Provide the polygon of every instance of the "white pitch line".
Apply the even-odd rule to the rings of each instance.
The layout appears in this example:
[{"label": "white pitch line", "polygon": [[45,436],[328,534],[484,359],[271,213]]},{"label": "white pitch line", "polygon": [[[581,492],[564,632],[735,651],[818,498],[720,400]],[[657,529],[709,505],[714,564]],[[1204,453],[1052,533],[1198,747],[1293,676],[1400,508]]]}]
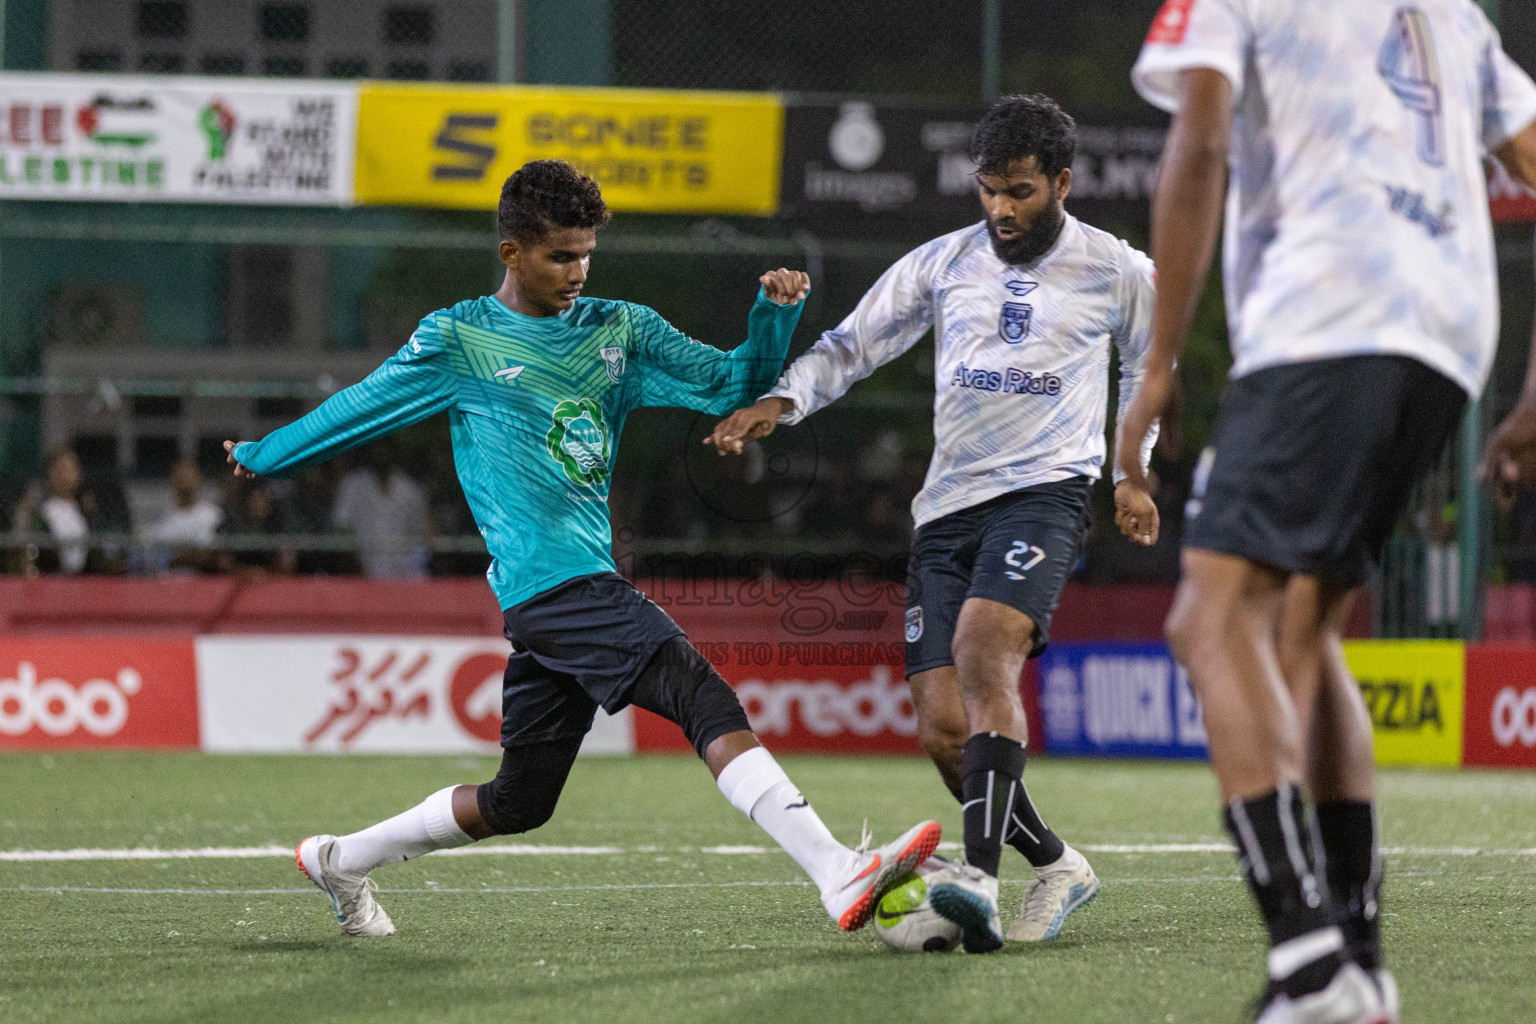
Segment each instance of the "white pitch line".
[{"label": "white pitch line", "polygon": [[[404,889],[378,889],[380,894],[532,894],[586,891],[764,887],[808,887],[813,883],[803,880],[785,881],[741,881],[706,883],[647,883],[536,887],[454,887],[434,886]],[[155,895],[235,895],[239,896],[305,894],[313,893],[315,888],[259,889],[101,888],[69,886],[19,886],[0,888],[0,892],[56,894],[69,893]]]},{"label": "white pitch line", "polygon": [[[0,862],[132,861],[147,860],[293,858],[291,846],[265,845],[241,847],[211,847],[176,849],[140,848],[118,849],[18,850],[0,851]],[[434,856],[604,856],[634,854],[701,854],[731,856],[779,853],[776,848],[744,845],[668,848],[649,846],[630,848],[610,846],[568,846],[517,844],[485,844],[435,852]],[[1134,855],[1145,854],[1232,854],[1233,848],[1223,843],[1159,843],[1155,844],[1081,844],[1077,848],[1085,852]],[[1535,848],[1415,847],[1385,847],[1382,852],[1387,856],[1536,857]],[[961,844],[942,843],[941,850],[958,850]]]},{"label": "white pitch line", "polygon": [[[809,880],[787,881],[750,881],[687,883],[647,883],[541,887],[453,887],[433,886],[421,888],[379,889],[382,895],[399,895],[546,894],[550,893],[679,889],[755,888],[768,887],[810,887]],[[314,892],[314,888],[256,889],[205,889],[50,886],[0,887],[0,892],[36,894],[95,894],[229,896],[302,895]],[[1105,878],[1106,884],[1113,886],[1140,884],[1198,884],[1221,883],[1233,884],[1243,881],[1239,875],[1203,875],[1190,877],[1151,877]],[[1444,872],[1407,872],[1392,874],[1394,878],[1443,877]],[[1026,879],[1003,879],[1001,884],[1006,887],[1024,886]]]}]

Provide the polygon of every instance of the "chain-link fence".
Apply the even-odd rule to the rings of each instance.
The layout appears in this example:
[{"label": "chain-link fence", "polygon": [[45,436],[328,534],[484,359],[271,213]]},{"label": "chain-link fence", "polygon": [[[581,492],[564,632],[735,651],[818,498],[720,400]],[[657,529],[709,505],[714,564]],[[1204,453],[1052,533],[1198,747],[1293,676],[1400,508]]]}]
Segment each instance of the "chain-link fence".
[{"label": "chain-link fence", "polygon": [[50,70],[289,77],[491,81],[497,77],[496,0],[442,0],[416,3],[379,0],[268,3],[255,0],[32,0],[10,0],[7,19],[27,42],[40,35],[43,45],[8,45],[8,67],[33,66]]}]

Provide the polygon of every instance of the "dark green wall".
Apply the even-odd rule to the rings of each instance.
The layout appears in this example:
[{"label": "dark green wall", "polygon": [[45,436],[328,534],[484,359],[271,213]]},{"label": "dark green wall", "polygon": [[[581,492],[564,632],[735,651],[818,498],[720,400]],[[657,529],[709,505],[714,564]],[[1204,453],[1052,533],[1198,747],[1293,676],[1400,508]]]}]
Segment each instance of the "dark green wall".
[{"label": "dark green wall", "polygon": [[523,24],[527,27],[524,37],[525,63],[519,74],[520,81],[533,84],[584,85],[606,85],[612,82],[612,0],[524,0],[522,7]]}]

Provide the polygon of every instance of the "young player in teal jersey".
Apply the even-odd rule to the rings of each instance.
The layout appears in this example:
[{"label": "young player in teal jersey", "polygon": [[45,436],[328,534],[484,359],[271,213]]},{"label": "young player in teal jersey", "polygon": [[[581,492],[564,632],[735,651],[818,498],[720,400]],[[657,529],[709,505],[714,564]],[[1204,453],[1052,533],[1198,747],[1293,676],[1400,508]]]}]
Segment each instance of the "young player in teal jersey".
[{"label": "young player in teal jersey", "polygon": [[831,917],[846,931],[864,926],[883,892],[932,852],[941,837],[938,823],[925,821],[877,851],[840,845],[756,738],[734,693],[664,612],[614,571],[607,503],[609,481],[625,417],[635,407],[675,405],[723,415],[749,403],[777,380],[810,282],[805,273],[781,269],[763,275],[761,291],[748,316],[748,340],[729,354],[689,339],[645,306],[580,296],[599,229],[609,218],[597,184],[560,160],[529,162],[504,183],[498,213],[499,255],[507,273],[497,293],[427,315],[405,346],[368,377],[261,442],[225,443],[237,476],[283,476],[446,410],[449,414],[456,470],[493,561],[488,577],[504,611],[505,634],[514,645],[503,684],[502,768],[490,783],[445,788],[404,813],[349,836],[309,836],[295,851],[300,869],[329,897],[345,934],[391,935],[394,925],[371,894],[371,869],[493,836],[530,831],[548,821],[598,706],[612,713],[632,703],[680,725],[732,804],[750,816],[811,876]]}]

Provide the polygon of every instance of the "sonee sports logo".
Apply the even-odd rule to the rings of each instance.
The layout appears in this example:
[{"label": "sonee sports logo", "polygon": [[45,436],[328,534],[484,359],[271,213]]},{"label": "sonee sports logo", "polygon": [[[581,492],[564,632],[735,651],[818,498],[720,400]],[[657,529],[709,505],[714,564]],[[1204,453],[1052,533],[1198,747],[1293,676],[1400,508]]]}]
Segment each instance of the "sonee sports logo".
[{"label": "sonee sports logo", "polygon": [[560,464],[570,481],[581,486],[597,485],[607,479],[609,470],[610,442],[601,406],[591,399],[584,398],[577,401],[561,401],[553,411],[553,425],[545,438],[549,456]]}]

